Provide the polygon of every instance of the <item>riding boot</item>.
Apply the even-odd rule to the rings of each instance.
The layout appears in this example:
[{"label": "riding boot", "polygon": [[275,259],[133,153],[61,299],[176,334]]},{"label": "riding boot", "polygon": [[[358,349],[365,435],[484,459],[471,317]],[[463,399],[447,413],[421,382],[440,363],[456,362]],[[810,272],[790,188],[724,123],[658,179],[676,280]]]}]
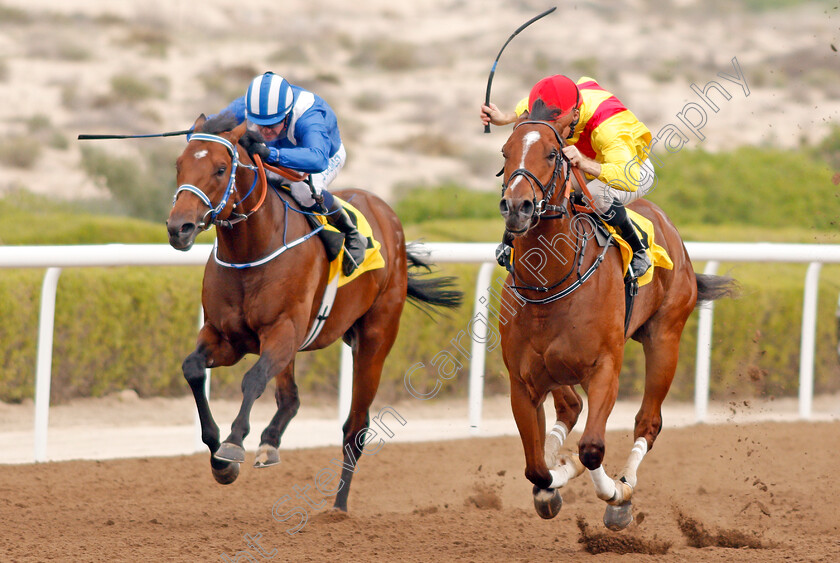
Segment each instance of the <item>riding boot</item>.
[{"label": "riding boot", "polygon": [[512,237],[506,229],[503,235],[501,244],[497,248],[495,252],[496,261],[505,269],[509,269],[510,265],[510,260],[512,248]]},{"label": "riding boot", "polygon": [[333,204],[327,211],[327,219],[330,224],[338,229],[345,237],[344,247],[345,249],[342,271],[345,276],[349,276],[361,265],[364,260],[368,242],[367,238],[362,235],[352,221],[340,202],[337,198],[333,198]]},{"label": "riding boot", "polygon": [[651,266],[651,261],[648,255],[646,246],[639,236],[632,224],[624,206],[619,200],[614,199],[612,204],[607,213],[600,217],[609,225],[613,227],[630,246],[633,252],[630,264],[630,271],[629,273],[632,278],[639,278],[646,273]]}]

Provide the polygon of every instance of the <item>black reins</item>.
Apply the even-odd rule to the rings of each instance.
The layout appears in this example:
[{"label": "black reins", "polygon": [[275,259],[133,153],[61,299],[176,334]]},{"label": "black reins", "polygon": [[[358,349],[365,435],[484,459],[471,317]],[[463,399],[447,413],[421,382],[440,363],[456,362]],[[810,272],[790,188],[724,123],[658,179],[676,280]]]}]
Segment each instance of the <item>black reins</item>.
[{"label": "black reins", "polygon": [[[532,172],[525,168],[519,168],[513,171],[502,186],[502,198],[514,178],[521,176],[527,179],[534,195],[533,199],[534,209],[532,217],[536,222],[529,228],[533,228],[542,219],[561,219],[569,213],[570,195],[565,189],[569,182],[571,171],[571,163],[562,150],[566,143],[554,126],[547,122],[529,120],[517,124],[514,129],[527,124],[545,125],[552,131],[558,144],[558,149],[554,169],[546,186]],[[588,241],[591,237],[584,235],[576,225],[573,230],[575,237],[575,253],[573,267],[558,281],[548,286],[517,285],[514,263],[507,268],[513,277],[514,284],[509,286],[519,298],[526,302],[534,304],[545,304],[564,298],[579,288],[594,274],[605,258],[613,237],[610,234],[602,250],[593,263],[586,271],[581,272]],[[532,299],[522,295],[519,290],[527,290],[542,293],[547,293],[557,288],[569,279],[574,272],[576,278],[569,286],[550,296],[540,299]],[[550,204],[558,183],[562,177],[564,187],[563,198],[559,205]],[[535,185],[543,195],[543,199],[537,201]],[[547,211],[557,212],[551,215],[545,215]],[[502,169],[498,175],[502,175],[505,169]]]},{"label": "black reins", "polygon": [[[533,218],[538,219],[558,219],[563,217],[567,214],[566,202],[567,194],[564,194],[564,200],[558,205],[549,204],[557,187],[558,180],[563,179],[562,185],[565,186],[569,180],[571,172],[571,163],[561,149],[566,145],[564,141],[553,125],[545,121],[529,120],[515,125],[514,130],[522,125],[533,124],[546,126],[552,131],[559,145],[555,158],[555,164],[552,175],[545,185],[528,168],[519,168],[513,171],[503,184],[501,193],[502,197],[514,179],[521,176],[526,178],[532,190],[534,207]],[[539,188],[544,197],[538,201],[535,186]],[[548,211],[555,211],[555,215],[544,215]],[[497,175],[501,176],[504,172],[503,168]]]}]

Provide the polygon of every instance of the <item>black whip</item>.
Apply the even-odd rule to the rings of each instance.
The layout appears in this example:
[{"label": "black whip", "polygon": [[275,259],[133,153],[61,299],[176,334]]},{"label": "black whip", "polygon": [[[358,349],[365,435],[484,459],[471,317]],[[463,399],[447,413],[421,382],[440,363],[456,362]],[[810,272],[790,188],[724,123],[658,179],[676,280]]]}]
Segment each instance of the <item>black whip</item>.
[{"label": "black whip", "polygon": [[184,130],[180,131],[176,131],[156,134],[132,135],[90,134],[81,134],[76,138],[79,140],[90,140],[113,139],[126,139],[141,138],[164,137],[185,135],[191,133],[191,130]]},{"label": "black whip", "polygon": [[[503,51],[513,38],[522,31],[536,21],[548,15],[556,10],[556,6],[555,6],[532,18],[522,25],[509,37],[500,50],[494,62],[489,75],[487,84],[485,101],[485,105],[489,105],[490,101],[490,95],[492,82],[496,69],[497,64]],[[490,133],[490,128],[489,124],[485,126],[484,133]]]}]

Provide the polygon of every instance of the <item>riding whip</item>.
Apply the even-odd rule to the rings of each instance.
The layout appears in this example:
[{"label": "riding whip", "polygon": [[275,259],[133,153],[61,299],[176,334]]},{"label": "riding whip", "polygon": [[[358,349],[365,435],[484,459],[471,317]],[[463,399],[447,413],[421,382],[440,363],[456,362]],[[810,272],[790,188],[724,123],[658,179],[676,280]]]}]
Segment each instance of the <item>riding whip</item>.
[{"label": "riding whip", "polygon": [[90,140],[113,139],[126,139],[141,138],[164,137],[185,135],[191,133],[191,130],[184,130],[180,131],[176,131],[156,134],[132,135],[86,134],[81,134],[76,138],[79,140]]},{"label": "riding whip", "polygon": [[[485,105],[489,105],[490,101],[490,97],[491,87],[497,64],[503,51],[513,38],[530,25],[540,19],[548,15],[556,10],[556,6],[555,6],[532,18],[515,30],[515,32],[509,37],[500,50],[494,62],[489,75],[487,84],[485,101]],[[490,125],[485,125],[484,133],[490,133]]]}]

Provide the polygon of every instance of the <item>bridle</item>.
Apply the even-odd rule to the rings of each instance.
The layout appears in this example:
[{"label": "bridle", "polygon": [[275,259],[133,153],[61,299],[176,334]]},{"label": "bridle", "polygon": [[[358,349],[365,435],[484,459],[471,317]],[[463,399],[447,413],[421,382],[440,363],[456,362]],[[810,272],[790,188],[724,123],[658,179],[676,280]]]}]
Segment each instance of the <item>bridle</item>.
[{"label": "bridle", "polygon": [[[253,209],[246,213],[239,213],[235,211],[236,207],[253,192],[257,184],[258,179],[263,175],[263,184],[267,191],[267,185],[264,179],[264,171],[257,166],[245,163],[239,160],[238,152],[233,144],[228,140],[221,136],[203,133],[193,133],[188,140],[195,140],[213,142],[223,145],[227,150],[231,158],[231,168],[228,182],[220,202],[214,207],[208,195],[198,187],[192,184],[183,184],[178,187],[173,198],[173,207],[180,192],[188,191],[198,197],[209,209],[196,226],[202,230],[207,230],[212,225],[230,227],[245,220],[259,208],[259,204]],[[247,193],[234,204],[228,219],[223,220],[218,218],[227,205],[231,196],[237,192],[236,183],[236,172],[240,166],[254,172],[254,179]]]},{"label": "bridle", "polygon": [[[502,198],[514,178],[524,176],[528,181],[533,193],[533,210],[530,224],[523,232],[532,228],[538,224],[540,219],[559,219],[565,217],[574,206],[570,202],[571,186],[570,177],[572,170],[571,163],[562,150],[566,144],[554,126],[545,121],[522,121],[513,128],[528,124],[534,124],[549,127],[557,140],[558,148],[554,169],[546,186],[531,172],[525,168],[518,168],[512,172],[502,187]],[[513,278],[513,283],[508,286],[522,301],[533,304],[544,304],[556,301],[569,295],[581,287],[595,272],[604,260],[613,236],[609,235],[601,251],[586,271],[581,271],[589,237],[582,236],[575,227],[577,242],[572,268],[558,281],[548,286],[516,285],[516,274],[513,263],[507,268]],[[521,290],[529,290],[544,294],[557,289],[569,279],[574,272],[575,278],[570,285],[544,298],[530,298],[521,294]],[[563,195],[559,205],[549,204],[562,177],[563,184]],[[588,197],[584,180],[581,176],[579,170],[575,169],[575,174],[584,192]],[[544,198],[538,201],[535,186],[539,188]],[[589,217],[578,213],[572,220],[573,226],[577,217]],[[557,212],[552,215],[545,215],[549,211]],[[498,175],[505,173],[503,168]]]},{"label": "bridle", "polygon": [[[547,184],[542,183],[528,168],[516,168],[502,185],[501,197],[507,190],[514,179],[521,176],[526,178],[533,194],[532,202],[533,204],[532,223],[531,227],[535,226],[539,219],[556,219],[564,217],[567,213],[566,203],[570,194],[570,185],[571,163],[561,149],[566,145],[564,141],[554,126],[544,121],[529,120],[518,123],[513,130],[523,125],[532,124],[541,125],[549,128],[557,139],[558,147],[553,172]],[[564,190],[562,200],[559,205],[550,204],[558,183],[562,176],[563,180]],[[537,201],[537,187],[543,195],[543,198]],[[544,215],[549,211],[557,212],[555,215]],[[504,172],[504,168],[496,175],[501,176]]]}]

